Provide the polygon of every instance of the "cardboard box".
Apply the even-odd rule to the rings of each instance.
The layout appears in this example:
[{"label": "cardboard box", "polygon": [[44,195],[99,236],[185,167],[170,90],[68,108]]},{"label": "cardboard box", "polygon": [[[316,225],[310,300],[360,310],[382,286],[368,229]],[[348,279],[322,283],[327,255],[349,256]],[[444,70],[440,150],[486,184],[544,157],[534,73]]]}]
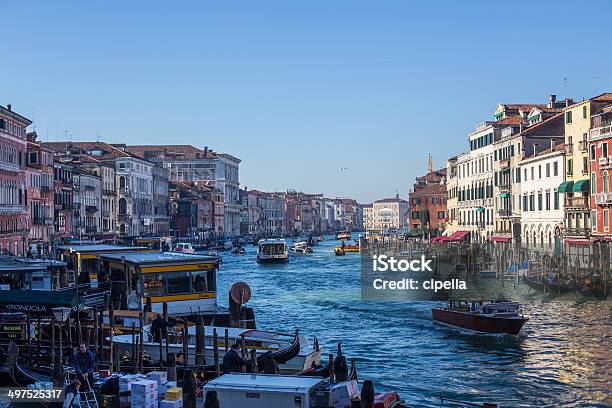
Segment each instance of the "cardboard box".
[{"label": "cardboard box", "polygon": [[163,383],[167,381],[167,372],[165,371],[152,371],[147,374],[147,379],[157,381],[158,385],[162,385]]},{"label": "cardboard box", "polygon": [[174,387],[166,390],[165,400],[172,401],[182,400],[182,389],[178,387]]},{"label": "cardboard box", "polygon": [[179,400],[174,401],[164,400],[160,401],[159,408],[182,408],[183,406],[183,400],[181,399]]}]

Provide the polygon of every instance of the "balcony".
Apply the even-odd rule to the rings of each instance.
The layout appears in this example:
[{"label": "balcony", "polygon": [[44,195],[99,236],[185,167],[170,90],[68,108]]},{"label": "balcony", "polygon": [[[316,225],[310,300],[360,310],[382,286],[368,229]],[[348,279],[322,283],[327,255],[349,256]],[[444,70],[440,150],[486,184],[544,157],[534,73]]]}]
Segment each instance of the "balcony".
[{"label": "balcony", "polygon": [[21,205],[17,204],[0,204],[0,214],[9,215],[19,214],[23,211],[23,207]]},{"label": "balcony", "polygon": [[115,196],[115,190],[105,189],[103,189],[102,192],[103,195],[110,196]]},{"label": "balcony", "polygon": [[608,205],[612,204],[612,193],[598,193],[594,195],[595,197],[595,203],[598,205]]},{"label": "balcony", "polygon": [[5,162],[0,161],[0,170],[2,170],[8,172],[17,173],[21,171],[21,167],[17,164],[16,164]]},{"label": "balcony", "polygon": [[583,140],[579,142],[578,147],[579,150],[584,152],[587,151],[588,151],[588,142],[587,140]]},{"label": "balcony", "polygon": [[612,123],[603,123],[602,126],[595,128],[591,130],[589,135],[591,139],[595,139],[596,140],[602,138],[608,137],[612,137]]},{"label": "balcony", "polygon": [[582,196],[577,196],[579,197],[565,197],[565,207],[567,208],[588,209],[589,207],[587,198]]},{"label": "balcony", "polygon": [[505,192],[510,192],[511,190],[511,185],[509,181],[503,181],[498,184],[500,191]]},{"label": "balcony", "polygon": [[572,143],[569,143],[565,144],[565,150],[566,154],[572,154],[573,152],[573,145]]},{"label": "balcony", "polygon": [[96,187],[95,189],[95,186],[91,185],[85,185],[85,190],[90,191],[95,191]]},{"label": "balcony", "polygon": [[609,164],[609,158],[607,157],[602,157],[598,158],[598,165],[601,166],[605,166]]},{"label": "balcony", "polygon": [[499,161],[499,164],[501,169],[505,169],[510,167],[510,159],[503,159]]},{"label": "balcony", "polygon": [[568,237],[589,237],[590,233],[590,229],[588,228],[566,228],[565,231],[565,236]]},{"label": "balcony", "polygon": [[509,209],[502,209],[498,210],[498,215],[502,217],[508,217],[512,216],[512,211]]},{"label": "balcony", "polygon": [[49,193],[51,191],[50,186],[44,185],[40,187],[41,194],[42,193]]},{"label": "balcony", "polygon": [[98,209],[98,207],[94,205],[88,205],[86,206],[85,207],[85,211],[90,213],[92,212],[96,212]]}]

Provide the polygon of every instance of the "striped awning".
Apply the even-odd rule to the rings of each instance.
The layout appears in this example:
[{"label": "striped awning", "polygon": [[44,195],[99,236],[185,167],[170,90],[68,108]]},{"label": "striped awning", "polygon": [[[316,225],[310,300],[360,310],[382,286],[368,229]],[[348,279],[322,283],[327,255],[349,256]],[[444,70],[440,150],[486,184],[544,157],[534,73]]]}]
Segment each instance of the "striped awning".
[{"label": "striped awning", "polygon": [[559,193],[565,193],[572,192],[572,190],[574,183],[573,181],[567,181],[563,182],[559,185],[558,190]]}]

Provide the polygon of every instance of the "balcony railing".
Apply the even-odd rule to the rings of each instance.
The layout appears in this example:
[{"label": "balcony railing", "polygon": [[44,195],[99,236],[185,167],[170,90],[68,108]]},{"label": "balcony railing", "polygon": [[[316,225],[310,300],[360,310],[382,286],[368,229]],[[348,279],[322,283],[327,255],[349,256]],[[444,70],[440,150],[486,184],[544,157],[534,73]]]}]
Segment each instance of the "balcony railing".
[{"label": "balcony railing", "polygon": [[17,204],[0,204],[0,214],[8,214],[8,215],[21,213],[23,211],[23,207],[21,205]]},{"label": "balcony railing", "polygon": [[590,229],[588,228],[566,228],[565,231],[565,236],[574,237],[588,237],[590,234]]},{"label": "balcony railing", "polygon": [[94,205],[88,205],[85,207],[85,211],[88,212],[96,212],[98,209],[98,207]]},{"label": "balcony railing", "polygon": [[606,123],[601,126],[590,130],[590,135],[589,133],[590,138],[595,139],[593,138],[607,137],[612,136],[612,124],[610,123]]},{"label": "balcony railing", "polygon": [[582,196],[577,196],[579,197],[566,197],[565,200],[565,207],[577,208],[581,208],[588,209],[588,200],[587,198]]},{"label": "balcony railing", "polygon": [[587,151],[588,149],[588,141],[586,140],[581,140],[578,145],[578,149],[581,151]]},{"label": "balcony railing", "polygon": [[498,212],[499,216],[504,217],[508,217],[512,216],[512,211],[509,209],[499,209]]},{"label": "balcony railing", "polygon": [[567,143],[569,144],[565,144],[565,150],[566,154],[570,154],[573,153],[573,144],[571,143]]},{"label": "balcony railing", "polygon": [[508,159],[503,159],[499,161],[500,167],[502,169],[510,167],[510,160]]},{"label": "balcony railing", "polygon": [[596,194],[595,195],[595,203],[599,205],[607,205],[612,204],[612,193],[598,193]]},{"label": "balcony railing", "polygon": [[498,186],[501,191],[503,191],[507,192],[511,190],[511,186],[510,182],[506,181],[503,181],[499,183]]},{"label": "balcony railing", "polygon": [[103,195],[112,196],[116,195],[115,194],[115,190],[107,189],[103,189],[102,192]]},{"label": "balcony railing", "polygon": [[11,163],[5,162],[0,161],[0,170],[6,171],[9,172],[17,173],[21,171],[21,167],[19,165]]},{"label": "balcony railing", "polygon": [[90,191],[95,191],[95,186],[91,185],[85,185],[85,190]]}]

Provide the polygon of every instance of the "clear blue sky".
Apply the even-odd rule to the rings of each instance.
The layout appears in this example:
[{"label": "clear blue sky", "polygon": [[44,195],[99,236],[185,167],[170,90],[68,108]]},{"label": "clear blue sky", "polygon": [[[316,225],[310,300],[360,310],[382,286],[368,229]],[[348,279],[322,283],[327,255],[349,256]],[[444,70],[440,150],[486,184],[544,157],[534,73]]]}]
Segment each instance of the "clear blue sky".
[{"label": "clear blue sky", "polygon": [[546,102],[549,93],[581,99],[612,88],[611,1],[517,2],[324,1],[160,2],[0,1],[2,48],[0,104],[12,103],[14,110],[34,119],[37,130],[45,141],[72,135],[73,140],[95,139],[97,131],[106,142],[141,143],[185,143],[231,153],[243,160],[240,175],[243,186],[265,190],[294,189],[336,196],[352,196],[363,202],[395,194],[406,195],[416,176],[425,172],[428,152],[432,154],[436,165],[467,148],[467,134],[477,123],[491,118],[496,102]]}]

